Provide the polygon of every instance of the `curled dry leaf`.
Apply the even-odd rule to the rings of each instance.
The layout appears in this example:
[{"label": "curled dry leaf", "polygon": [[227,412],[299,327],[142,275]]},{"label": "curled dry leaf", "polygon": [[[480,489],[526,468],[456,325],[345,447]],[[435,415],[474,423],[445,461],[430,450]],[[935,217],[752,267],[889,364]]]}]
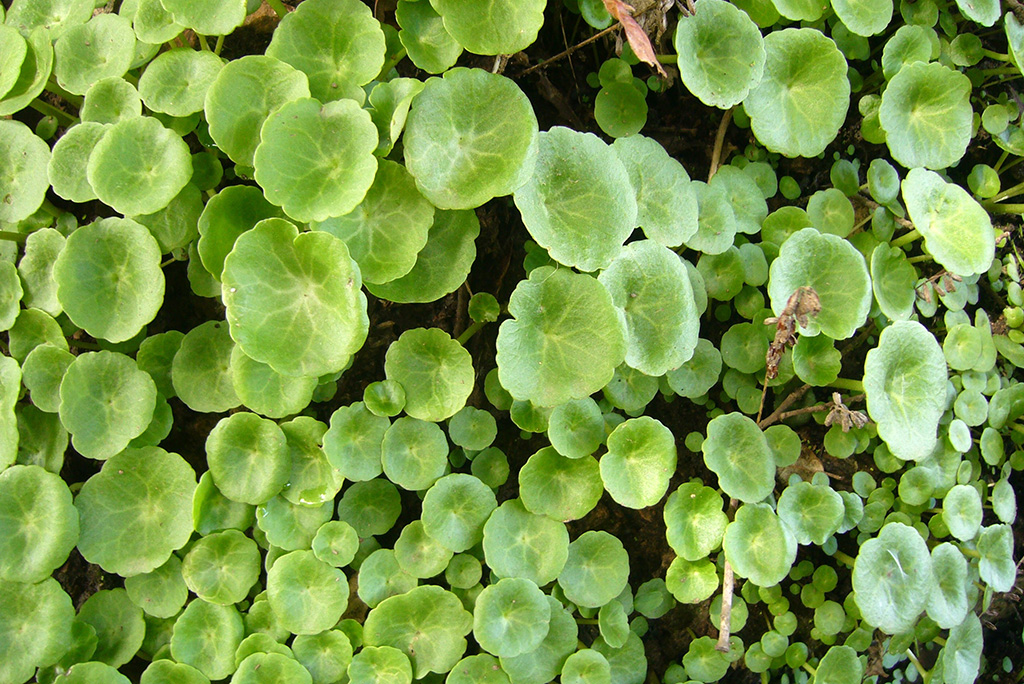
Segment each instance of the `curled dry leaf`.
[{"label": "curled dry leaf", "polygon": [[868,418],[864,413],[851,410],[844,404],[840,395],[837,391],[833,395],[832,407],[825,419],[824,425],[830,426],[835,423],[840,425],[843,431],[846,432],[853,428],[862,428],[867,424]]},{"label": "curled dry leaf", "polygon": [[786,347],[795,345],[797,341],[796,334],[797,323],[802,327],[806,327],[809,315],[815,315],[821,311],[821,305],[820,300],[815,290],[808,286],[801,286],[790,296],[785,307],[779,316],[765,319],[764,323],[768,325],[775,324],[777,328],[775,336],[766,354],[766,379],[771,379],[777,377],[779,364]]},{"label": "curled dry leaf", "polygon": [[603,0],[605,6],[612,18],[620,22],[624,29],[629,43],[634,52],[640,60],[655,68],[661,76],[667,77],[667,73],[658,61],[653,47],[648,36],[632,15],[633,7],[620,0]]}]

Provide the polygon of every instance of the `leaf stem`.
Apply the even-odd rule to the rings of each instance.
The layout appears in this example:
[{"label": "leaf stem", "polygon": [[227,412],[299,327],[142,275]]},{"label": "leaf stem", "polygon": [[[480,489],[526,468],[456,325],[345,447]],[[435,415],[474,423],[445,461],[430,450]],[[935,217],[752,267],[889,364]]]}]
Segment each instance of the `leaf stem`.
[{"label": "leaf stem", "polygon": [[905,652],[906,654],[917,670],[921,677],[923,684],[929,684],[931,675],[931,673],[926,669],[923,666],[911,650],[908,648]]},{"label": "leaf stem", "polygon": [[48,199],[44,197],[43,203],[41,204],[40,208],[54,218],[59,218],[64,212],[58,208]]},{"label": "leaf stem", "polygon": [[29,235],[11,231],[6,231],[0,230],[0,240],[1,240],[19,243],[24,243]]},{"label": "leaf stem", "polygon": [[577,44],[547,59],[520,72],[517,77],[520,77],[547,66],[552,63],[565,57],[579,49],[593,42],[610,33],[619,27],[619,23],[617,22],[607,28]]},{"label": "leaf stem", "polygon": [[597,619],[576,618],[576,623],[582,625],[595,625],[599,624],[599,620]]},{"label": "leaf stem", "polygon": [[674,54],[664,54],[662,55],[656,55],[657,60],[661,63],[666,64],[674,64],[678,63],[678,55]]},{"label": "leaf stem", "polygon": [[216,55],[220,56],[224,42],[226,36],[222,35],[217,37],[217,40],[213,51]]},{"label": "leaf stem", "polygon": [[465,329],[461,335],[455,340],[465,347],[466,342],[473,337],[473,335],[485,326],[487,323],[478,321],[473,323]]},{"label": "leaf stem", "polygon": [[850,556],[844,552],[837,550],[832,554],[832,557],[838,560],[851,568],[855,565],[855,559]]},{"label": "leaf stem", "polygon": [[907,259],[907,263],[918,263],[926,261],[932,261],[933,257],[927,254],[924,254],[913,257]]},{"label": "leaf stem", "polygon": [[805,661],[801,666],[811,675],[814,676],[816,675],[816,668],[815,668]]},{"label": "leaf stem", "polygon": [[1005,62],[1009,62],[1010,58],[1008,54],[998,53],[987,49],[983,49],[982,54],[986,57],[999,61]]},{"label": "leaf stem", "polygon": [[1024,181],[1003,190],[982,203],[987,209],[989,205],[996,204],[1002,200],[1024,193]]},{"label": "leaf stem", "polygon": [[51,76],[43,88],[51,93],[60,97],[69,103],[80,109],[84,101],[82,97],[74,95],[65,90],[56,82],[55,78]]},{"label": "leaf stem", "polygon": [[208,52],[212,51],[205,36],[197,33],[196,35],[199,42],[202,50]]},{"label": "leaf stem", "polygon": [[1003,150],[999,158],[993,167],[997,174],[1001,171],[1002,167],[1009,155],[1009,150]]},{"label": "leaf stem", "polygon": [[287,9],[280,0],[266,0],[268,5],[275,11],[279,18],[283,19],[287,15],[288,11]]},{"label": "leaf stem", "polygon": [[392,69],[396,67],[407,54],[407,49],[403,46],[398,52],[386,61],[379,74],[378,79],[383,80]]},{"label": "leaf stem", "polygon": [[57,119],[66,128],[78,123],[78,118],[38,98],[36,98],[28,105],[45,116],[51,116]]},{"label": "leaf stem", "polygon": [[893,240],[889,243],[893,247],[901,247],[914,241],[922,237],[916,227],[900,237]]},{"label": "leaf stem", "polygon": [[993,204],[995,205],[987,206],[983,205],[990,213],[1011,214],[1024,214],[1024,204]]},{"label": "leaf stem", "polygon": [[709,183],[718,170],[721,159],[722,150],[724,145],[724,138],[730,122],[732,118],[733,107],[724,112],[717,131],[714,144],[708,178]]},{"label": "leaf stem", "polygon": [[963,547],[964,546],[959,546],[958,548],[964,556],[970,558],[981,559],[981,554],[977,550]]},{"label": "leaf stem", "polygon": [[72,339],[69,342],[70,346],[80,349],[83,349],[93,351],[102,351],[102,348],[96,343]]},{"label": "leaf stem", "polygon": [[828,384],[828,386],[855,392],[863,393],[864,389],[863,382],[851,379],[843,378],[837,378]]}]

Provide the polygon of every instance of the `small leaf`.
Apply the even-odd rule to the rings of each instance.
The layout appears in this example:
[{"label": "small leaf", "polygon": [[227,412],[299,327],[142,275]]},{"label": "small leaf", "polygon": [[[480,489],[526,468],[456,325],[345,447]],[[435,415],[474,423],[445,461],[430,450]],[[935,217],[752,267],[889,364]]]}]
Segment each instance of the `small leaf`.
[{"label": "small leaf", "polygon": [[[775,463],[763,432],[751,418],[739,413],[730,413],[712,419],[707,428],[708,434],[701,447],[706,465],[718,475],[720,486],[725,493],[746,503],[756,503],[767,497],[774,487],[775,473]],[[768,586],[774,582],[767,584],[757,582],[763,586]]]},{"label": "small leaf", "polygon": [[332,627],[338,622],[348,605],[349,589],[344,573],[316,558],[311,550],[298,550],[287,554],[277,559],[267,573],[267,596],[273,610],[285,629],[296,634],[316,634]]},{"label": "small leaf", "polygon": [[469,51],[481,55],[494,55],[511,54],[521,51],[534,42],[543,23],[544,0],[481,0],[469,4],[456,0],[431,0],[431,5],[443,18],[446,31]]},{"label": "small leaf", "polygon": [[737,510],[734,520],[726,528],[722,545],[727,559],[732,565],[737,575],[747,578],[758,586],[770,587],[782,581],[789,571],[796,556],[797,544],[794,536],[767,504],[744,504]]},{"label": "small leaf", "polygon": [[511,657],[530,652],[539,646],[548,632],[551,608],[545,596],[534,583],[526,579],[504,578],[484,588],[477,598],[474,610],[474,637],[483,649],[498,656]]},{"label": "small leaf", "polygon": [[51,154],[45,143],[24,124],[13,120],[0,120],[0,166],[3,170],[3,194],[0,198],[0,221],[16,223],[29,217],[42,205],[49,181],[47,167],[51,160]]}]

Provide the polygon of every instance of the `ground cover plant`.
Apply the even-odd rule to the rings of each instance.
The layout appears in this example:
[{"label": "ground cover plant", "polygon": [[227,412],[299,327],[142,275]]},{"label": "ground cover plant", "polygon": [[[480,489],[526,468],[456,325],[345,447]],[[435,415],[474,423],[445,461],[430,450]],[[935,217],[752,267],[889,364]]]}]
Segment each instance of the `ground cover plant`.
[{"label": "ground cover plant", "polygon": [[0,684],[237,683],[641,684],[647,682],[1021,682],[1024,674],[1017,565],[1022,531],[1015,496],[1024,468],[1024,270],[1021,75],[1024,9],[1017,1],[673,0],[303,0],[12,0],[0,18]]}]

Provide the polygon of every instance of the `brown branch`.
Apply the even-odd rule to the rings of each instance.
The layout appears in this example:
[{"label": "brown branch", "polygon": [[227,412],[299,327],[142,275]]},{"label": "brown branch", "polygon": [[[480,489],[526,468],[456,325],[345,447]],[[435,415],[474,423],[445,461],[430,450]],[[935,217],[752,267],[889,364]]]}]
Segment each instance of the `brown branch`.
[{"label": "brown branch", "polygon": [[780,404],[773,413],[766,418],[758,422],[758,426],[763,429],[778,421],[787,408],[799,399],[811,388],[811,384],[804,384],[789,394]]},{"label": "brown branch", "polygon": [[719,125],[714,143],[710,168],[708,176],[709,183],[719,168],[725,135],[733,114],[734,107],[725,111]]},{"label": "brown branch", "polygon": [[577,50],[607,35],[619,27],[618,22],[594,35],[554,56],[526,69],[518,74],[517,78],[528,74],[534,71],[545,67],[549,65],[553,62],[561,59],[571,54]]},{"label": "brown branch", "polygon": [[730,562],[726,559],[724,567],[722,603],[720,614],[719,627],[719,636],[715,649],[726,654],[730,649],[729,643],[730,635],[731,610],[733,601],[734,581],[734,573]]}]

